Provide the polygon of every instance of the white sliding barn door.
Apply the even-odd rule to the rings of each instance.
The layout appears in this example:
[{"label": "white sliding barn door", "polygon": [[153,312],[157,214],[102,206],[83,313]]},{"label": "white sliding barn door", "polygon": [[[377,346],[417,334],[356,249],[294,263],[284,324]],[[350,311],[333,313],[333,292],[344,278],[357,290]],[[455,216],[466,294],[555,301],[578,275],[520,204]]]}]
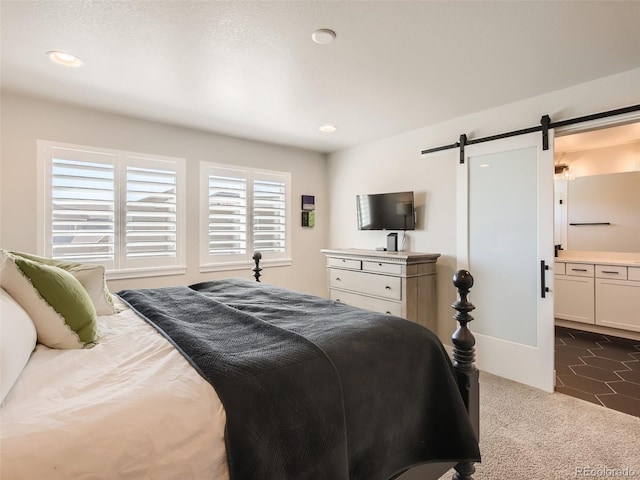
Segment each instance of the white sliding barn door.
[{"label": "white sliding barn door", "polygon": [[[553,132],[549,131],[550,150],[542,150],[542,133],[534,133],[465,146],[465,163],[458,166],[458,267],[468,269],[475,281],[469,300],[476,306],[470,326],[476,338],[477,366],[481,370],[551,392],[554,387],[553,247]],[[543,277],[549,291],[542,291]],[[547,271],[542,270],[542,260],[549,267]]]}]

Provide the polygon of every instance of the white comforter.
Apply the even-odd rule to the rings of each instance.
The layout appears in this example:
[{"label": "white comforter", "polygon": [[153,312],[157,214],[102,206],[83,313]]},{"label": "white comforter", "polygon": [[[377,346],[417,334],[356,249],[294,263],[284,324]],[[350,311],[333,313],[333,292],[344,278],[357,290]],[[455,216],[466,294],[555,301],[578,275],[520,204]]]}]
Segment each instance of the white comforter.
[{"label": "white comforter", "polygon": [[90,350],[56,350],[38,345],[16,384],[6,398],[0,412],[0,478],[8,480],[31,479],[63,480],[80,479],[228,479],[224,439],[225,412],[213,388],[196,372],[173,346],[131,310],[127,309],[119,314],[99,317],[99,344]]}]

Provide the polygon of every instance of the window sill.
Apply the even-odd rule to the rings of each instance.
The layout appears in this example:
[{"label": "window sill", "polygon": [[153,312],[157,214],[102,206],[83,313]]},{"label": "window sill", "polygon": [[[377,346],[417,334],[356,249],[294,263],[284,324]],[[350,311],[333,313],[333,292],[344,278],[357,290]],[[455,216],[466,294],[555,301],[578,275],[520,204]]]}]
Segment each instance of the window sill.
[{"label": "window sill", "polygon": [[[199,268],[200,273],[214,272],[221,271],[243,270],[255,268],[255,262],[251,261],[241,261],[239,262],[233,262],[201,264]],[[292,259],[287,258],[285,259],[262,259],[260,262],[260,267],[264,269],[266,267],[277,267],[292,266]]]},{"label": "window sill", "polygon": [[172,267],[140,268],[133,269],[113,270],[108,270],[106,273],[107,280],[115,280],[135,278],[153,277],[160,276],[181,275],[186,274],[187,270],[186,266],[174,266]]}]

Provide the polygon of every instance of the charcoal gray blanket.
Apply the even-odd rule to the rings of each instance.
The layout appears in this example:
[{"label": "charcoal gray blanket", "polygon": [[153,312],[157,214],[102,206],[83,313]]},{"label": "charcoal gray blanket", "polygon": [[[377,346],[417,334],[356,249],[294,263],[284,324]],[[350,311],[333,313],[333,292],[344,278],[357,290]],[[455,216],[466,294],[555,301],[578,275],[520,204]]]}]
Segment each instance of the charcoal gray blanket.
[{"label": "charcoal gray blanket", "polygon": [[407,320],[358,309],[328,300],[259,283],[230,279],[180,287],[120,291],[118,295],[176,346],[200,374],[212,384],[221,399],[227,415],[225,435],[231,480],[386,480],[416,464],[438,461],[480,460],[477,443],[457,388],[451,363],[439,340],[428,330]]}]

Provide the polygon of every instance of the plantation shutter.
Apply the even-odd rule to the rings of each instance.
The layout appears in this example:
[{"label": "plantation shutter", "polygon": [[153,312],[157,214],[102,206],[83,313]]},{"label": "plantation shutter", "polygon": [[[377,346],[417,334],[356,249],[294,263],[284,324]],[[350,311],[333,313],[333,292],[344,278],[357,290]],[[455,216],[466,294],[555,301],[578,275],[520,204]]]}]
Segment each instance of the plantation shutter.
[{"label": "plantation shutter", "polygon": [[131,166],[132,163],[150,164],[147,162],[142,163],[139,159],[128,158],[126,172],[126,260],[149,258],[175,258],[177,254],[177,233],[178,229],[177,212],[177,172],[175,168],[154,168],[147,166]]},{"label": "plantation shutter", "polygon": [[49,250],[47,254],[54,258],[68,261],[101,263],[110,265],[114,262],[115,248],[115,168],[113,163],[114,155],[83,152],[53,147],[51,163],[50,203],[46,206],[50,209],[50,221],[47,225]]},{"label": "plantation shutter", "polygon": [[253,264],[252,257],[256,250],[262,253],[263,264],[282,265],[290,264],[290,177],[290,173],[262,170],[201,162],[201,230],[202,234],[200,271],[202,272],[246,267]]},{"label": "plantation shutter", "polygon": [[184,270],[185,230],[184,206],[185,196],[185,160],[177,158],[150,156],[93,147],[38,141],[38,151],[44,167],[44,196],[39,203],[38,215],[41,226],[39,252],[51,258],[75,262],[103,264],[109,271],[112,279],[173,273]]},{"label": "plantation shutter", "polygon": [[273,175],[261,173],[256,173],[253,183],[253,209],[252,213],[253,223],[253,248],[263,253],[268,252],[284,253],[286,246],[286,184],[280,175]]},{"label": "plantation shutter", "polygon": [[247,251],[247,175],[245,171],[231,169],[210,167],[208,177],[208,197],[207,248],[208,254],[216,256],[220,255],[227,256],[231,260],[233,256],[246,255]]}]

